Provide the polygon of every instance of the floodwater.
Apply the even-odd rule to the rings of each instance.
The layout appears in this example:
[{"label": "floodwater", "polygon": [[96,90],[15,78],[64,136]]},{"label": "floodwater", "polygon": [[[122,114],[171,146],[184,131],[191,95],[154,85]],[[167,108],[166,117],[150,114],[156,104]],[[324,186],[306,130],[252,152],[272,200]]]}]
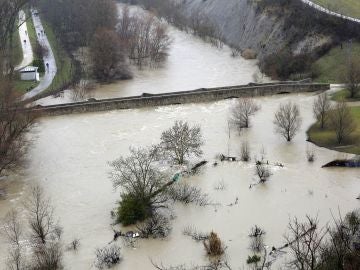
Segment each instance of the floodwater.
[{"label": "floodwater", "polygon": [[[168,58],[158,67],[145,67],[141,69],[133,68],[134,78],[130,80],[120,81],[110,84],[98,85],[95,90],[90,92],[91,97],[98,99],[140,95],[143,93],[160,93],[191,90],[200,88],[217,87],[235,85],[242,85],[250,82],[254,82],[254,77],[261,81],[266,82],[270,79],[261,74],[256,64],[256,60],[246,60],[241,57],[232,57],[230,48],[225,45],[221,48],[217,48],[207,43],[196,37],[169,26],[169,34],[172,40]],[[56,98],[52,96],[42,99],[36,102],[37,104],[46,105],[72,102],[71,97],[71,90],[66,90],[62,96]]]},{"label": "floodwater", "polygon": [[[107,162],[127,154],[129,146],[145,146],[158,142],[162,131],[170,127],[175,120],[185,120],[200,125],[205,142],[203,158],[210,161],[198,175],[180,180],[199,187],[210,196],[213,202],[220,203],[217,207],[210,206],[204,207],[178,204],[174,206],[173,230],[167,239],[139,240],[136,248],[122,247],[124,260],[115,269],[152,269],[151,260],[167,264],[205,264],[206,257],[203,245],[182,234],[184,227],[192,225],[205,232],[215,230],[227,246],[226,252],[233,269],[246,268],[246,258],[250,253],[248,232],[255,223],[266,230],[265,243],[270,247],[284,244],[283,236],[289,219],[296,216],[302,219],[308,214],[319,217],[322,225],[331,219],[331,210],[336,215],[338,208],[343,214],[360,206],[358,201],[360,174],[358,169],[320,168],[324,164],[344,154],[313,146],[317,157],[314,163],[308,163],[305,154],[307,146],[305,131],[313,121],[311,105],[314,98],[313,94],[299,94],[257,98],[262,108],[253,119],[251,128],[240,134],[235,129],[228,129],[229,109],[234,100],[228,100],[210,103],[167,106],[163,107],[81,114],[43,118],[33,132],[34,142],[29,153],[29,166],[13,182],[5,181],[10,188],[9,198],[0,202],[0,217],[11,207],[21,207],[21,203],[27,196],[28,186],[39,183],[51,198],[60,222],[64,229],[63,241],[67,245],[73,238],[79,238],[81,243],[78,252],[66,251],[64,258],[66,269],[94,269],[95,249],[106,245],[113,237],[110,213],[119,198],[119,191],[114,191],[108,176],[110,169]],[[273,174],[267,183],[249,189],[249,185],[255,181],[253,162],[220,163],[217,167],[211,166],[217,153],[237,155],[243,140],[249,140],[253,156],[259,156],[263,147],[270,164],[281,161],[285,168],[272,167]],[[273,132],[273,115],[279,104],[290,100],[300,104],[303,121],[301,131],[290,144]],[[5,260],[7,246],[4,239],[0,239],[0,259]],[[217,192],[214,187],[221,181],[225,182],[226,189]],[[233,206],[227,206],[237,199],[239,203]]]}]

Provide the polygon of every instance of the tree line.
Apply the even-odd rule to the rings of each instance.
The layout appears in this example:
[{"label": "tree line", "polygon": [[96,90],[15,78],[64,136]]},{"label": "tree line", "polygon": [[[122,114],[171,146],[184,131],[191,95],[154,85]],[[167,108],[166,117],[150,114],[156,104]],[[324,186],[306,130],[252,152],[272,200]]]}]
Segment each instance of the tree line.
[{"label": "tree line", "polygon": [[81,62],[90,63],[91,69],[89,76],[100,81],[109,81],[119,79],[128,79],[132,77],[130,65],[131,62],[139,66],[160,62],[165,59],[171,42],[166,25],[160,21],[156,19],[149,13],[141,14],[137,15],[136,12],[130,12],[126,6],[120,12],[115,1],[111,0],[64,0],[56,0],[51,2],[43,0],[38,0],[37,3],[41,10],[43,15],[53,28],[58,38],[66,49],[71,53],[77,51],[81,48],[88,48],[89,53],[81,58]]}]

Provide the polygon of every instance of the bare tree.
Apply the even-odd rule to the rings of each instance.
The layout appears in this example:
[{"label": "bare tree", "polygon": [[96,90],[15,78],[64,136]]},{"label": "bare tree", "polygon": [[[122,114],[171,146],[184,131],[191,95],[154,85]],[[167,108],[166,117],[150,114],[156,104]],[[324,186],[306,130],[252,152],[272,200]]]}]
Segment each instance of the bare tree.
[{"label": "bare tree", "polygon": [[56,230],[56,226],[53,215],[53,209],[48,198],[45,197],[43,190],[40,186],[34,186],[31,191],[29,200],[27,201],[25,205],[28,212],[28,219],[30,227],[31,234],[35,241],[38,241],[44,245],[51,236],[59,235]]},{"label": "bare tree", "polygon": [[93,38],[90,48],[90,52],[92,60],[93,72],[97,79],[101,81],[107,81],[117,79],[126,79],[131,78],[130,70],[128,68],[125,57],[124,49],[117,33],[113,30],[102,28],[96,31]]},{"label": "bare tree", "polygon": [[37,270],[56,270],[63,269],[62,264],[63,253],[61,245],[59,241],[50,241],[47,243],[36,246],[34,252],[32,265],[31,265],[30,269]]},{"label": "bare tree", "polygon": [[314,101],[313,108],[313,112],[315,117],[320,124],[320,127],[323,129],[325,126],[328,119],[329,112],[331,108],[330,100],[329,99],[326,93],[321,93],[323,94],[318,95],[317,99]]},{"label": "bare tree", "polygon": [[256,112],[260,110],[260,106],[251,98],[241,98],[236,101],[236,102],[233,108],[232,109],[232,118],[235,125],[239,128],[249,128],[250,122],[250,117],[254,115],[255,115]]},{"label": "bare tree", "polygon": [[251,155],[250,151],[250,147],[248,142],[246,141],[242,143],[240,151],[241,159],[241,160],[246,162],[250,161],[251,157],[249,156]]},{"label": "bare tree", "polygon": [[71,100],[75,102],[82,101],[90,97],[90,90],[93,89],[93,85],[88,81],[84,80],[82,80],[77,84],[75,85],[71,93]]},{"label": "bare tree", "polygon": [[166,153],[178,164],[182,164],[185,162],[185,158],[193,155],[199,157],[202,153],[201,146],[203,145],[203,141],[200,127],[196,126],[190,127],[187,122],[180,121],[176,121],[174,125],[169,129],[163,132],[161,136],[161,146]]},{"label": "bare tree", "polygon": [[350,94],[350,98],[354,98],[359,92],[360,86],[360,61],[359,57],[354,59],[350,59],[349,63],[347,66],[345,73],[345,78],[347,86],[348,91],[349,89]]},{"label": "bare tree", "polygon": [[276,132],[283,136],[287,141],[291,141],[296,134],[300,128],[302,122],[298,105],[291,103],[293,102],[289,102],[286,104],[280,104],[279,108],[275,114],[274,125],[275,123],[276,128]]},{"label": "bare tree", "polygon": [[145,64],[150,64],[154,62],[159,62],[165,59],[169,48],[172,41],[169,36],[167,26],[152,15],[147,14],[139,16],[140,15],[131,15],[127,7],[124,7],[121,13],[119,26],[118,27],[118,32],[122,41],[125,45],[129,54],[130,59],[134,60],[137,65],[141,66]]},{"label": "bare tree", "polygon": [[356,130],[356,126],[350,109],[344,100],[335,105],[333,109],[330,113],[330,121],[332,129],[335,131],[336,135],[337,143],[340,144],[344,142],[344,140],[348,139],[352,133]]},{"label": "bare tree", "polygon": [[186,183],[181,183],[173,185],[167,190],[169,195],[172,200],[181,202],[185,204],[193,203],[202,206],[208,205],[209,201],[208,194],[202,193],[201,189],[190,185]]},{"label": "bare tree", "polygon": [[139,220],[143,220],[151,215],[155,209],[165,206],[168,200],[167,196],[164,195],[168,186],[175,182],[169,179],[168,176],[161,171],[155,166],[159,153],[159,148],[155,146],[146,149],[144,148],[130,148],[130,156],[126,157],[121,157],[109,164],[114,168],[111,174],[114,188],[121,187],[122,193],[122,199],[118,213],[118,221],[122,222],[125,226],[134,223]]},{"label": "bare tree", "polygon": [[3,171],[17,168],[22,162],[26,152],[29,141],[26,136],[26,134],[34,124],[36,119],[35,115],[25,110],[23,105],[16,101],[17,98],[13,91],[11,81],[5,78],[0,78],[0,176],[5,172]]},{"label": "bare tree", "polygon": [[294,269],[305,270],[312,270],[319,269],[321,250],[323,240],[327,233],[327,230],[318,227],[318,220],[307,216],[305,222],[301,222],[296,218],[291,222],[289,222],[289,235],[285,237],[287,244],[290,249],[292,258],[288,266]]},{"label": "bare tree", "polygon": [[141,233],[142,237],[149,238],[147,237],[160,238],[164,238],[168,236],[171,230],[170,219],[166,216],[163,214],[156,212],[149,218],[144,222],[141,224],[137,226],[137,228]]},{"label": "bare tree", "polygon": [[13,270],[20,270],[25,269],[25,257],[23,253],[23,248],[21,244],[21,239],[23,234],[23,230],[21,222],[19,221],[18,214],[15,210],[11,210],[5,217],[4,228],[4,233],[11,245],[8,254],[7,265],[8,269]]},{"label": "bare tree", "polygon": [[100,248],[96,249],[96,258],[95,265],[98,269],[109,268],[117,264],[121,261],[122,257],[121,256],[121,248],[115,244],[108,247]]}]

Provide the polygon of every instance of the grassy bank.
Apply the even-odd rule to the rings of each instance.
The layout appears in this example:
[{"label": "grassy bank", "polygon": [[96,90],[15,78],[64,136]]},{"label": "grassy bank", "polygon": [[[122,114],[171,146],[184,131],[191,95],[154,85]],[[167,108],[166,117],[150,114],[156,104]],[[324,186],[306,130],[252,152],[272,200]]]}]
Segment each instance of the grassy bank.
[{"label": "grassy bank", "polygon": [[37,36],[36,32],[30,12],[27,12],[26,16],[30,19],[27,20],[27,28],[28,34],[32,48],[33,48],[34,58],[38,58],[37,54],[36,56],[35,54],[34,47],[35,49],[38,44]]},{"label": "grassy bank", "polygon": [[313,124],[308,131],[309,140],[319,146],[324,147],[342,152],[352,153],[360,155],[360,107],[352,107],[351,112],[355,120],[357,125],[357,129],[352,135],[350,141],[343,145],[337,145],[336,139],[335,132],[329,129],[321,129],[318,123]]},{"label": "grassy bank", "polygon": [[356,18],[360,18],[360,1],[358,0],[312,0],[313,2],[318,4],[335,12],[348,16]]},{"label": "grassy bank", "polygon": [[15,28],[12,34],[13,45],[12,48],[12,59],[14,66],[19,65],[21,62],[23,58],[23,54],[20,37],[19,33],[17,28]]},{"label": "grassy bank", "polygon": [[350,92],[346,89],[344,89],[335,93],[331,96],[331,100],[335,101],[339,101],[344,100],[348,102],[353,102],[360,101],[360,93],[357,94],[354,98],[350,98]]},{"label": "grassy bank", "polygon": [[320,82],[339,83],[343,81],[343,75],[345,72],[347,64],[348,64],[349,58],[360,54],[360,42],[354,42],[350,45],[349,43],[343,43],[341,47],[341,45],[337,46],[332,49],[326,54],[315,62],[312,66],[312,70],[317,76],[316,81]]}]

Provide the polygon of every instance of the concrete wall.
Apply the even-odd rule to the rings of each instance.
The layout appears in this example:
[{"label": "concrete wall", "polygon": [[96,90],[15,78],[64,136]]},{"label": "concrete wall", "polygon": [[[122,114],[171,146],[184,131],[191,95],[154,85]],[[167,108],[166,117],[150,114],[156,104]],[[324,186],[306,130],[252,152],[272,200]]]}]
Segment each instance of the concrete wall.
[{"label": "concrete wall", "polygon": [[269,83],[269,84],[237,86],[226,87],[218,88],[200,89],[188,91],[157,94],[152,95],[148,94],[141,96],[137,96],[122,98],[108,99],[58,105],[46,106],[38,106],[31,109],[32,111],[41,113],[47,115],[56,115],[77,113],[103,111],[111,110],[139,108],[144,107],[161,106],[175,104],[179,104],[203,102],[208,102],[232,98],[282,94],[287,93],[312,92],[328,90],[331,86],[328,84],[292,83]]}]

